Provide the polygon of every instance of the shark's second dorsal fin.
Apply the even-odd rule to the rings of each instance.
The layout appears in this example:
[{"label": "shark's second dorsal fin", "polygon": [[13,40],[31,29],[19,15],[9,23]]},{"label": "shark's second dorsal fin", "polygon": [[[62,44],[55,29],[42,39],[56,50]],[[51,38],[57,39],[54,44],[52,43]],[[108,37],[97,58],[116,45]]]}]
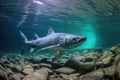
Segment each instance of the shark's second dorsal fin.
[{"label": "shark's second dorsal fin", "polygon": [[34,37],[34,39],[38,39],[39,37],[35,32]]},{"label": "shark's second dorsal fin", "polygon": [[54,30],[50,27],[49,27],[47,36],[51,34],[55,33]]}]

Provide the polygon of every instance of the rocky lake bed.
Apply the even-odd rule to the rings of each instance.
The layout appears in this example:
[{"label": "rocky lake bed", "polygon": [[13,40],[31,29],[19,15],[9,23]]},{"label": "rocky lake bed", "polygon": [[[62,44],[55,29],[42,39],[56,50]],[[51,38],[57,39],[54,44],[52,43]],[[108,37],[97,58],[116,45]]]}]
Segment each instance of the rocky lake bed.
[{"label": "rocky lake bed", "polygon": [[48,53],[37,55],[28,56],[24,56],[19,54],[11,54],[1,55],[0,58],[0,80],[120,80],[120,44],[107,49],[98,48],[90,50],[75,51],[70,53],[68,52],[64,52],[64,53],[57,61],[53,62],[52,61],[55,55],[52,55]]}]

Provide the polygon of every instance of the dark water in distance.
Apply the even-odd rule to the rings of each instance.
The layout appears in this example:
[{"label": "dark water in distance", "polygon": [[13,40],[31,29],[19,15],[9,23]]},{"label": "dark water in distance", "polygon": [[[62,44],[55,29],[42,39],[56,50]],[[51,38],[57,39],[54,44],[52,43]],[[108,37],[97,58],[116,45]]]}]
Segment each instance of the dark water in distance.
[{"label": "dark water in distance", "polygon": [[13,49],[20,49],[22,45],[21,39],[20,35],[18,31],[20,30],[25,33],[29,40],[33,39],[33,34],[36,33],[41,37],[45,36],[47,33],[47,29],[48,29],[50,25],[54,30],[56,32],[61,32],[70,33],[74,34],[87,36],[87,41],[81,46],[76,49],[83,49],[100,47],[107,48],[117,44],[120,43],[120,0],[0,0],[0,46],[0,50],[4,50],[8,49],[12,50]]}]

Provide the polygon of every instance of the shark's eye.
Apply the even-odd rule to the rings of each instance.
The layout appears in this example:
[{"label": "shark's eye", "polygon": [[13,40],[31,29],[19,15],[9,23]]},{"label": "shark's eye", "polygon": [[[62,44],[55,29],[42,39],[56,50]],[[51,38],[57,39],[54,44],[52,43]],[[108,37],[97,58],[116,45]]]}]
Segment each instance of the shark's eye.
[{"label": "shark's eye", "polygon": [[73,42],[76,42],[76,38],[73,38]]}]

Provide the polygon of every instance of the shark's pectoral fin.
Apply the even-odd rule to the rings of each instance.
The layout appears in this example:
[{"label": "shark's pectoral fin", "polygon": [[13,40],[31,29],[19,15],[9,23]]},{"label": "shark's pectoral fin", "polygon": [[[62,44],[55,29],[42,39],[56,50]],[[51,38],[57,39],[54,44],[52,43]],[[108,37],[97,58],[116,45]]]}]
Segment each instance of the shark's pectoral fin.
[{"label": "shark's pectoral fin", "polygon": [[55,45],[49,46],[39,49],[37,52],[38,52],[42,50],[50,49],[55,48],[60,46],[60,44]]},{"label": "shark's pectoral fin", "polygon": [[57,60],[58,58],[62,56],[63,50],[58,50],[60,51],[57,51],[56,55],[53,59],[53,62]]},{"label": "shark's pectoral fin", "polygon": [[35,48],[32,47],[30,50],[30,54],[31,53],[33,52]]}]

